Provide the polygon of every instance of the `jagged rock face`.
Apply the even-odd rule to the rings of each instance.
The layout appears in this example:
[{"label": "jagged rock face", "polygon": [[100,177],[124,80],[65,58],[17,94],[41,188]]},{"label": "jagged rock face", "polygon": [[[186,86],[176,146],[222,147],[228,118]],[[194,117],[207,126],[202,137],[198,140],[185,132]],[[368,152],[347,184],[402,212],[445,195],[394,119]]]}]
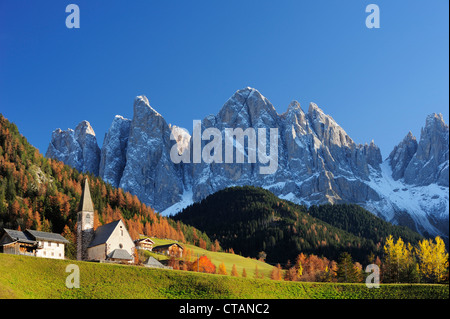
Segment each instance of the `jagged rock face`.
[{"label": "jagged rock face", "polygon": [[[238,91],[227,101],[216,115],[209,115],[200,122],[202,132],[209,128],[215,128],[220,132],[222,140],[221,150],[223,162],[194,162],[193,146],[197,137],[202,151],[212,141],[213,137],[203,139],[193,131],[191,136],[187,130],[166,123],[163,117],[151,107],[145,95],[135,98],[133,119],[129,120],[116,116],[105,138],[98,163],[100,176],[113,185],[137,195],[141,201],[153,207],[164,214],[170,214],[221,189],[236,185],[250,185],[264,187],[281,198],[305,205],[348,202],[360,204],[386,220],[399,224],[405,224],[423,233],[448,236],[449,201],[448,196],[448,127],[440,115],[429,115],[418,144],[410,132],[383,163],[380,150],[373,141],[369,144],[356,144],[331,116],[327,115],[313,102],[305,113],[297,101],[292,102],[285,113],[278,114],[270,101],[253,88],[245,88]],[[233,142],[233,163],[225,163],[227,139],[233,141],[224,131],[238,128],[243,129],[254,128],[257,135],[260,129],[266,129],[266,142],[270,141],[269,128],[279,129],[276,138],[278,144],[277,170],[272,174],[261,174],[261,168],[268,165],[259,161],[249,162],[253,148],[249,147],[248,138],[243,143]],[[58,130],[54,132],[47,154],[55,157],[77,168],[87,155],[77,144],[87,144],[88,134],[83,138],[77,137],[80,133]],[[186,155],[187,162],[175,163],[171,160],[170,151],[174,145],[178,155]],[[236,154],[240,150],[244,155],[244,163],[236,164]]]},{"label": "jagged rock face", "polygon": [[427,117],[425,126],[422,130],[420,140],[415,153],[405,170],[404,179],[407,184],[422,185],[429,185],[436,182],[438,185],[449,186],[449,126],[444,121],[442,115],[432,114]]},{"label": "jagged rock face", "polygon": [[75,130],[69,129],[67,131],[63,131],[60,129],[55,130],[52,134],[52,138],[46,153],[46,157],[58,159],[82,172],[90,172],[95,175],[99,175],[100,152],[94,131],[89,122],[83,121],[78,124]]},{"label": "jagged rock face", "polygon": [[145,203],[152,205],[155,209],[160,210],[179,201],[184,189],[181,168],[173,163],[170,158],[170,151],[171,145],[170,134],[171,130],[163,117],[150,106],[148,99],[144,96],[139,96],[135,99],[134,106],[134,114],[131,122],[126,153],[126,162],[122,177],[119,186],[137,196]]},{"label": "jagged rock face", "polygon": [[118,188],[126,163],[126,153],[128,144],[128,140],[130,132],[131,120],[124,118],[121,116],[117,115],[114,119],[109,130],[105,136],[105,137],[101,151],[101,157],[99,171],[99,176],[105,181]]},{"label": "jagged rock face", "polygon": [[[197,201],[214,192],[232,185],[252,185],[266,187],[279,196],[294,196],[304,203],[337,202],[349,200],[361,202],[368,198],[376,198],[375,192],[370,192],[367,187],[356,181],[358,179],[369,180],[369,164],[377,168],[381,162],[381,153],[374,143],[367,145],[357,145],[336,122],[313,103],[309,107],[308,114],[303,112],[298,102],[292,102],[284,114],[279,115],[271,103],[255,89],[247,88],[236,92],[224,105],[217,116],[208,116],[202,122],[202,130],[212,126],[223,132],[227,128],[278,128],[278,168],[274,174],[265,175],[259,174],[260,163],[248,164],[248,145],[244,146],[246,160],[244,164],[210,164],[202,163],[192,165],[192,180],[193,200]],[[269,141],[268,130],[266,140]]]},{"label": "jagged rock face", "polygon": [[398,144],[390,154],[388,158],[392,169],[392,177],[396,180],[404,177],[404,174],[407,167],[417,150],[418,144],[416,139],[410,131],[400,144]]}]

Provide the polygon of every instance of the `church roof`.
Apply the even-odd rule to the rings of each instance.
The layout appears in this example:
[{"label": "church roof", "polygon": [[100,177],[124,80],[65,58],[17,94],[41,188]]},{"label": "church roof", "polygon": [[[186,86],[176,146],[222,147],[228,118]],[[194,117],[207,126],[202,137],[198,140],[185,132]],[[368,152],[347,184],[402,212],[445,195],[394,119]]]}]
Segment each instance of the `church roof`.
[{"label": "church roof", "polygon": [[95,230],[95,233],[94,238],[89,245],[88,248],[96,246],[102,244],[106,243],[106,242],[109,238],[114,230],[121,221],[120,218],[119,220],[103,225],[99,227]]},{"label": "church roof", "polygon": [[88,180],[86,177],[84,184],[78,210],[79,212],[82,211],[94,212],[94,209],[91,197],[90,190],[88,182]]}]

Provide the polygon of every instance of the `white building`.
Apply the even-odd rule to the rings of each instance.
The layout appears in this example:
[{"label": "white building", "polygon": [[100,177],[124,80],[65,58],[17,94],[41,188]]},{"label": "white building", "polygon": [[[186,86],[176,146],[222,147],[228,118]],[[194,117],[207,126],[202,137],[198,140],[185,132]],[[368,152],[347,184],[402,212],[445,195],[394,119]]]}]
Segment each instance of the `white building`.
[{"label": "white building", "polygon": [[4,229],[3,234],[0,239],[0,243],[3,253],[24,255],[58,259],[65,259],[65,245],[70,242],[59,234],[33,230],[17,231],[19,230]]}]

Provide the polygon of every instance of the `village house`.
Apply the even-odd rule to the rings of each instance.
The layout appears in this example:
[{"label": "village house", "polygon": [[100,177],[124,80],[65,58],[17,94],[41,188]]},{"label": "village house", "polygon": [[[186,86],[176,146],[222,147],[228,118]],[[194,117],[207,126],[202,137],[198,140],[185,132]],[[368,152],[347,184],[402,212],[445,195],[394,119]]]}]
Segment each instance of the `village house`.
[{"label": "village house", "polygon": [[28,230],[23,231],[7,229],[3,229],[3,233],[0,239],[0,246],[3,253],[23,255],[59,259],[65,259],[65,244],[69,244],[69,241],[59,234],[32,230],[26,229]]},{"label": "village house", "polygon": [[139,249],[150,251],[152,251],[154,243],[150,238],[144,238],[142,239],[138,239],[134,241],[136,248]]},{"label": "village house", "polygon": [[88,182],[86,178],[84,185],[78,211],[77,230],[77,260],[109,262],[131,263],[134,261],[135,249],[135,244],[128,232],[126,226],[122,220],[117,220],[101,226],[94,230],[94,210]]},{"label": "village house", "polygon": [[155,252],[169,256],[170,256],[178,258],[182,258],[183,251],[183,247],[177,243],[172,243],[170,244],[169,244],[157,246],[153,248],[153,252]]}]

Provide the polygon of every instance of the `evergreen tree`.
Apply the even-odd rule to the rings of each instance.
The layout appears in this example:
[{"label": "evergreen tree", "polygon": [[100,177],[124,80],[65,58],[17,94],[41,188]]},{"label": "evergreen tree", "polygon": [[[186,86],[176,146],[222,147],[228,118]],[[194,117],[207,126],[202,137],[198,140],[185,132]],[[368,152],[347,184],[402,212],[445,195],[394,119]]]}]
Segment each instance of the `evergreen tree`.
[{"label": "evergreen tree", "polygon": [[357,269],[353,263],[353,262],[351,255],[347,252],[345,252],[340,255],[339,262],[337,265],[337,280],[340,282],[359,282],[360,280],[359,276],[360,276],[358,269]]}]

